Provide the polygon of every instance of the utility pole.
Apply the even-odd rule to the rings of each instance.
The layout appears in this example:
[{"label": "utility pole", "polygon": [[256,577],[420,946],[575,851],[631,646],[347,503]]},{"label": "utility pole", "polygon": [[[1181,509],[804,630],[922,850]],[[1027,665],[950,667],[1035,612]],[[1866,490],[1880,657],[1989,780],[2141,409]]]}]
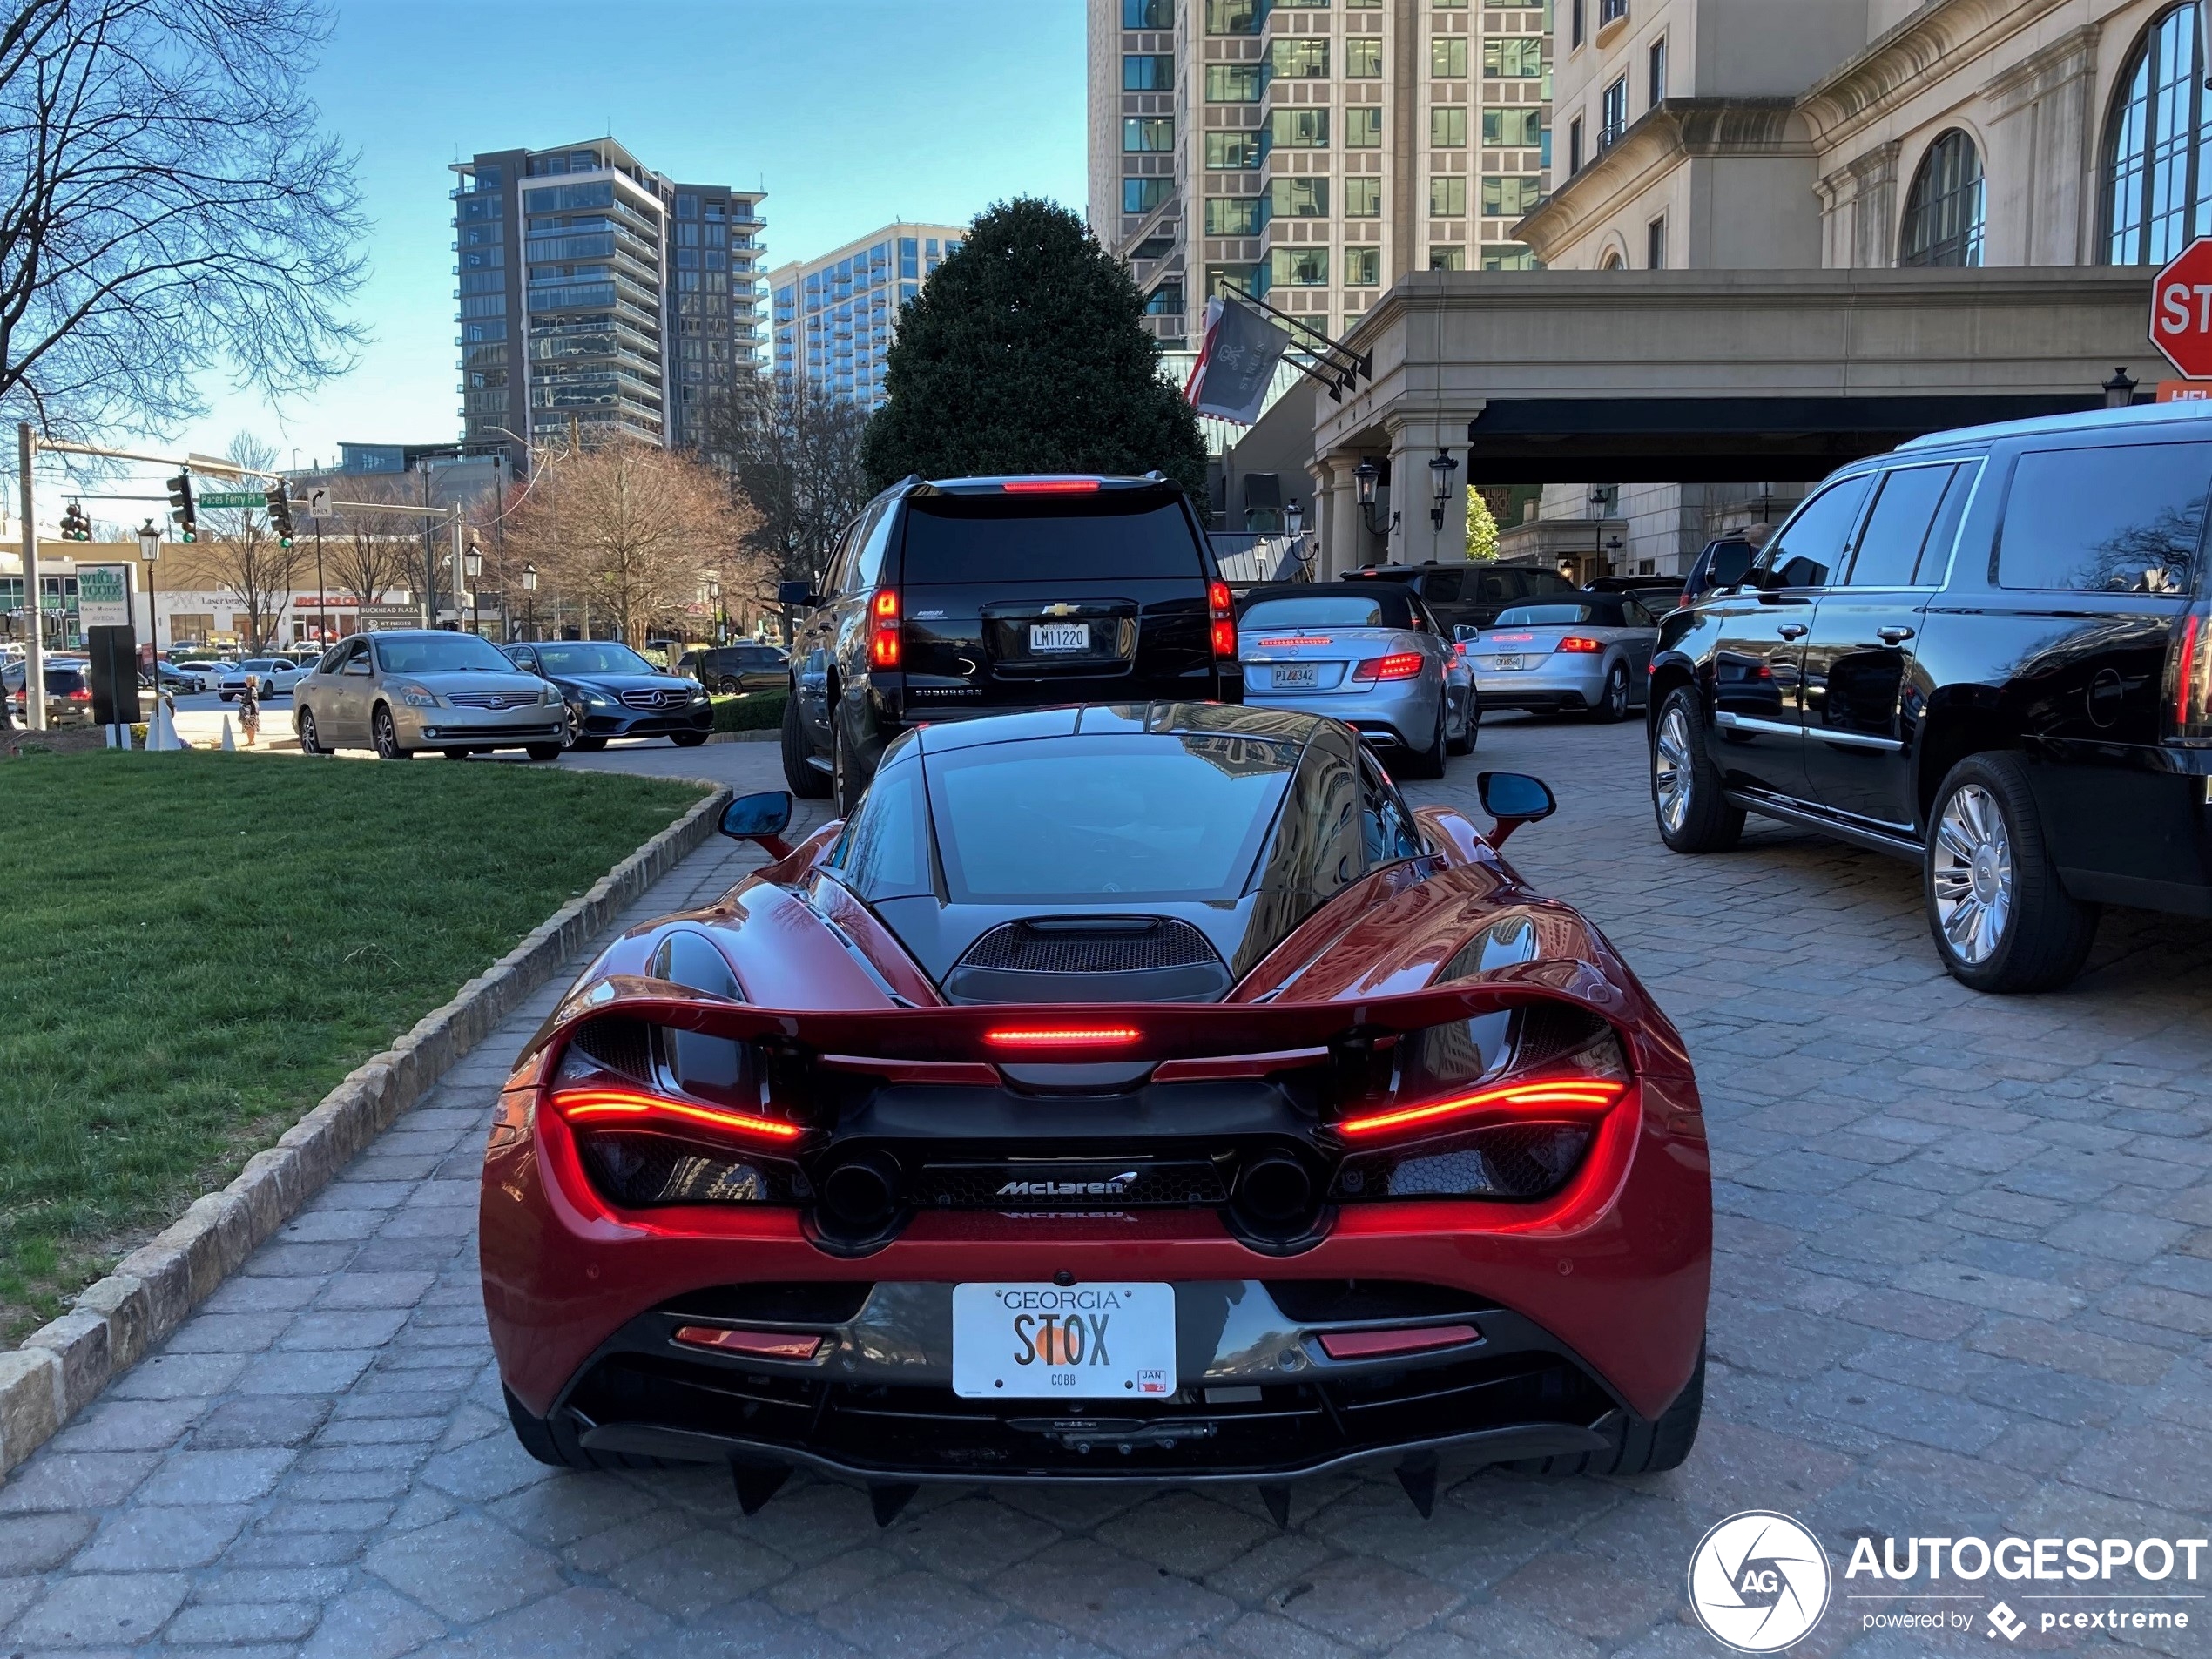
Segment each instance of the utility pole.
[{"label": "utility pole", "polygon": [[18,491],[24,592],[29,617],[25,644],[25,726],[32,732],[47,729],[43,660],[43,605],[37,564],[37,544],[33,498],[33,462],[36,442],[30,422],[18,425],[19,470]]},{"label": "utility pole", "polygon": [[426,583],[423,621],[424,628],[434,628],[436,624],[435,603],[436,582],[436,563],[434,548],[435,523],[427,516],[430,504],[430,482],[428,466],[420,468],[423,487],[423,506],[426,513],[424,537],[425,579]]}]

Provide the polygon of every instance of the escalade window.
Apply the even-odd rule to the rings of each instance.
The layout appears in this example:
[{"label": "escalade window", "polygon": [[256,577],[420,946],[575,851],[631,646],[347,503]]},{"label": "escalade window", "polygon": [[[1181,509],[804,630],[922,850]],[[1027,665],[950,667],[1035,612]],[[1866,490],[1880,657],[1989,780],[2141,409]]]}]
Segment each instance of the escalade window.
[{"label": "escalade window", "polygon": [[1832,571],[1840,564],[1845,544],[1870,489],[1870,476],[1860,475],[1835,483],[1812,497],[1789,523],[1760,561],[1760,568],[1770,573],[1764,586],[1785,589],[1817,589],[1827,586]]},{"label": "escalade window", "polygon": [[1166,577],[1198,582],[1207,573],[1180,499],[1153,489],[1111,489],[1080,495],[936,494],[907,498],[901,579],[912,583]]},{"label": "escalade window", "polygon": [[2212,470],[2212,443],[2191,442],[2033,451],[2020,455],[2013,475],[2000,540],[1995,580],[2003,588],[2167,594],[2186,590],[2202,537]]}]

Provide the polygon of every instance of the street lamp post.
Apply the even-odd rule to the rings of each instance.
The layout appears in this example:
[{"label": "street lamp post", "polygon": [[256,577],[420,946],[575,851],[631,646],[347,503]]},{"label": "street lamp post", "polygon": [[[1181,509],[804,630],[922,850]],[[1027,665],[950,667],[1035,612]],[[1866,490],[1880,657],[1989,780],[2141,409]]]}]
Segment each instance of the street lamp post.
[{"label": "street lamp post", "polygon": [[472,530],[467,543],[463,556],[463,574],[468,584],[470,631],[473,634],[481,634],[480,621],[475,587],[482,570],[483,559],[480,546]]},{"label": "street lamp post", "polygon": [[1285,522],[1290,544],[1289,550],[1301,576],[1310,574],[1302,548],[1302,542],[1305,525],[1305,513],[1301,502],[1293,496],[1285,508]]},{"label": "street lamp post", "polygon": [[710,605],[715,610],[717,624],[715,644],[718,646],[727,644],[727,625],[726,612],[722,607],[723,588],[718,577],[710,577],[706,584],[706,592]]},{"label": "street lamp post", "polygon": [[535,642],[537,637],[535,618],[535,595],[538,582],[538,570],[533,563],[526,563],[522,570],[522,581],[526,597],[526,628],[529,637]]},{"label": "street lamp post", "polygon": [[1434,531],[1440,533],[1454,475],[1458,469],[1458,462],[1446,450],[1440,447],[1436,455],[1427,463],[1433,480],[1432,527]]},{"label": "street lamp post", "polygon": [[1372,456],[1362,460],[1353,473],[1357,502],[1361,509],[1363,521],[1371,535],[1385,537],[1398,526],[1399,516],[1394,511],[1386,524],[1377,523],[1378,494],[1382,470]]}]

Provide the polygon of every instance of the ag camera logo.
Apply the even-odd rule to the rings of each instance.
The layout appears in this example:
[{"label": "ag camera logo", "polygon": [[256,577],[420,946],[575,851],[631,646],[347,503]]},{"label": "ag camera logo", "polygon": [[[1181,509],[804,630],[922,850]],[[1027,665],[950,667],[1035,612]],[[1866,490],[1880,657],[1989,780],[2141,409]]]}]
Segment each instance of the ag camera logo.
[{"label": "ag camera logo", "polygon": [[1812,1534],[1793,1518],[1772,1512],[1746,1511],[1723,1521],[1706,1534],[1692,1554],[1688,1582],[1689,1604],[1702,1625],[1717,1641],[1741,1652],[1771,1653],[1788,1648],[1812,1631],[1829,1604],[1831,1576],[1826,1554]]}]

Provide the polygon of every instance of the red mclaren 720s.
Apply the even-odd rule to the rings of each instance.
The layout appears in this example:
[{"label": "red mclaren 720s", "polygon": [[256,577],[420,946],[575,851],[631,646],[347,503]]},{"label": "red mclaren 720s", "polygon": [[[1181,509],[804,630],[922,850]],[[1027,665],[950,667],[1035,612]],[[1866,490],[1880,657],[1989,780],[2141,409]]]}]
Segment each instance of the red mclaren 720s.
[{"label": "red mclaren 720s", "polygon": [[711,905],[631,930],[590,966],[519,1057],[490,1132],[481,1204],[485,1304],[516,1432],[534,1456],[563,1466],[725,1463],[749,1514],[800,1466],[867,1485],[886,1524],[923,1481],[1256,1482],[1280,1517],[1296,1477],[1385,1461],[1426,1513],[1442,1471],[1501,1463],[1553,1473],[1657,1471],[1685,1458],[1699,1425],[1711,1242],[1707,1143],[1684,1044],[1609,943],[1575,909],[1531,891],[1498,849],[1554,802],[1534,778],[1484,773],[1485,830],[1447,807],[1409,808],[1348,726],[1289,711],[1204,704],[1042,710],[926,725],[897,738],[853,815],[789,846],[787,795],[741,797],[722,823],[774,860]]}]

